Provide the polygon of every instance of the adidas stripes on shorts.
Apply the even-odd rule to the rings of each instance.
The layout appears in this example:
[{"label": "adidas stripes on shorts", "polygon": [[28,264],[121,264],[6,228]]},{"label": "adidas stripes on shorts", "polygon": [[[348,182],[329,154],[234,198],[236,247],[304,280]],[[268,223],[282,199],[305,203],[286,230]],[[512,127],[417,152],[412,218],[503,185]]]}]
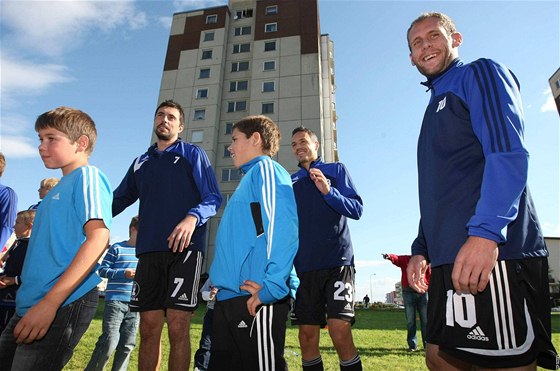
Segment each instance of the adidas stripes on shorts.
[{"label": "adidas stripes on shorts", "polygon": [[454,290],[451,277],[453,265],[445,265],[433,268],[429,286],[427,343],[438,345],[446,353],[458,359],[481,367],[500,368],[507,368],[523,366],[538,360],[539,366],[554,368],[556,360],[554,348],[551,341],[551,328],[550,305],[548,293],[548,264],[546,258],[533,258],[519,260],[497,261],[488,284],[484,291],[476,295],[466,294],[457,294]]},{"label": "adidas stripes on shorts", "polygon": [[197,307],[199,283],[203,259],[202,252],[186,249],[180,253],[166,252],[153,252],[140,255],[134,281],[130,305],[131,311],[138,312],[164,309],[175,309],[185,311],[194,311]]},{"label": "adidas stripes on shorts", "polygon": [[210,364],[209,362],[208,371],[226,371],[241,370],[245,371],[288,370],[284,356],[284,350],[287,318],[290,307],[290,299],[286,298],[275,303],[260,306],[255,317],[250,315],[247,308],[247,300],[251,297],[244,295],[221,301],[217,301],[214,308]]},{"label": "adidas stripes on shorts", "polygon": [[355,275],[355,270],[353,266],[341,266],[335,268],[305,272],[298,274],[300,280],[300,284],[297,291],[295,303],[291,319],[293,325],[318,325],[324,327],[327,319],[340,319],[349,322],[353,324],[355,320],[354,305],[354,297],[355,291],[354,287]]}]

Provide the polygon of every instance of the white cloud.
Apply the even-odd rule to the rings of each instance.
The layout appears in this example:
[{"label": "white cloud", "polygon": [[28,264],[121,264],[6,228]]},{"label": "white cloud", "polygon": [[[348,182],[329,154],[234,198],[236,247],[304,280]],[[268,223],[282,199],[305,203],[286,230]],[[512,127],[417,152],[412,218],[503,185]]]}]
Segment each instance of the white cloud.
[{"label": "white cloud", "polygon": [[0,149],[6,157],[20,158],[27,157],[34,157],[38,156],[38,150],[36,144],[32,143],[31,139],[27,137],[19,136],[2,135],[0,139]]},{"label": "white cloud", "polygon": [[371,261],[363,260],[356,260],[355,263],[355,267],[358,268],[371,267],[375,267],[383,265],[385,265],[387,262],[383,260],[369,260]]},{"label": "white cloud", "polygon": [[72,81],[72,77],[69,74],[65,66],[57,64],[37,64],[32,62],[21,60],[17,60],[7,56],[3,53],[1,60],[2,71],[1,92],[4,98],[11,95],[25,94],[31,94],[43,91],[50,86],[54,84]]},{"label": "white cloud", "polygon": [[547,88],[542,94],[546,96],[546,100],[545,103],[541,106],[540,111],[544,113],[545,112],[556,112],[557,108],[553,97],[550,88]]},{"label": "white cloud", "polygon": [[555,225],[549,222],[543,222],[542,225],[543,233],[545,237],[560,237],[560,224]]},{"label": "white cloud", "polygon": [[51,56],[57,56],[68,50],[80,45],[86,35],[97,31],[108,32],[119,26],[124,25],[132,29],[137,29],[144,26],[147,22],[146,14],[136,10],[134,2],[130,1],[3,1],[2,8],[2,26],[11,32],[3,32],[3,43],[9,42],[13,45],[31,49],[31,51]]},{"label": "white cloud", "polygon": [[173,4],[175,9],[178,11],[185,11],[203,9],[214,7],[227,5],[228,1],[226,0],[174,0]]}]

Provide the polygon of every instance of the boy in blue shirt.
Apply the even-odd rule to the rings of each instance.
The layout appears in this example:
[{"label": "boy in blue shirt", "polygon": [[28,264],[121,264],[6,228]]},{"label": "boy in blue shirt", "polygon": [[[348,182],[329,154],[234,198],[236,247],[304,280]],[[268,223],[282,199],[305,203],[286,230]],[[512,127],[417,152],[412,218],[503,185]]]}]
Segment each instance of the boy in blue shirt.
[{"label": "boy in blue shirt", "polygon": [[138,216],[133,216],[129,226],[129,239],[112,245],[104,258],[98,271],[99,276],[108,279],[105,291],[105,302],[102,331],[85,371],[103,370],[107,364],[113,352],[115,352],[112,368],[113,371],[127,371],[130,355],[136,344],[136,338],[139,321],[139,313],[131,311],[129,304],[133,288],[134,279],[138,261],[135,250],[136,241],[138,230]]},{"label": "boy in blue shirt", "polygon": [[61,370],[71,357],[73,350],[87,329],[96,311],[98,296],[96,287],[101,280],[95,272],[98,260],[108,244],[110,227],[112,219],[111,209],[112,195],[110,184],[104,174],[98,168],[88,165],[88,159],[93,150],[97,134],[93,120],[84,112],[66,107],[60,107],[38,116],[35,126],[40,141],[39,153],[45,166],[50,169],[61,169],[63,178],[47,195],[38,209],[21,277],[22,283],[16,299],[16,312],[0,337],[0,364],[4,369],[21,370]]}]

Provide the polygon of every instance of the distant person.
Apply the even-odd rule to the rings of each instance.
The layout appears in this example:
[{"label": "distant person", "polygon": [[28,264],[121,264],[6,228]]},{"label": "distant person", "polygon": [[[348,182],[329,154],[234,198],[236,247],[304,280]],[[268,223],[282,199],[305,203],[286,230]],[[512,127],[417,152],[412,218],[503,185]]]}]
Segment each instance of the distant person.
[{"label": "distant person", "polygon": [[21,285],[16,296],[16,312],[0,337],[0,365],[6,369],[31,370],[61,370],[72,356],[73,350],[88,327],[96,311],[98,296],[97,286],[101,280],[96,273],[97,262],[107,246],[112,218],[111,213],[112,192],[107,178],[98,168],[88,165],[88,159],[93,150],[97,135],[94,121],[84,112],[66,107],[60,107],[40,115],[36,120],[35,128],[39,135],[39,153],[47,169],[61,169],[63,177],[56,188],[56,192],[49,192],[37,211],[21,277]]},{"label": "distant person", "polygon": [[329,333],[338,355],[341,370],[362,370],[361,360],[353,341],[351,327],[355,320],[354,302],[355,282],[354,256],[347,218],[358,219],[362,216],[363,204],[343,163],[324,163],[318,154],[319,144],[316,134],[308,128],[300,127],[293,130],[291,139],[292,151],[299,164],[300,170],[292,175],[293,187],[297,203],[299,224],[299,249],[294,262],[297,274],[301,282],[298,289],[291,323],[299,325],[299,338],[302,354],[303,371],[324,369],[319,347],[320,327],[328,325]]},{"label": "distant person", "polygon": [[130,311],[129,304],[133,288],[133,283],[138,260],[135,255],[135,248],[138,229],[138,217],[134,216],[131,220],[129,227],[129,239],[112,245],[106,254],[98,271],[99,276],[108,279],[105,294],[105,304],[102,331],[85,371],[102,371],[107,364],[111,356],[115,352],[112,367],[112,371],[127,371],[131,353],[136,345],[136,338],[139,321],[139,313]]},{"label": "distant person", "polygon": [[[17,211],[17,196],[13,189],[0,183],[0,251],[3,251],[14,230]],[[0,179],[2,176],[6,166],[6,160],[4,155],[0,152]]]},{"label": "distant person", "polygon": [[37,209],[39,205],[48,192],[59,182],[59,178],[50,177],[52,178],[47,178],[43,179],[40,183],[40,186],[38,190],[39,196],[40,201],[38,203],[34,204],[29,207],[30,210]]},{"label": "distant person", "polygon": [[[407,275],[407,267],[411,257],[410,255],[398,255],[386,253],[382,255],[384,259],[389,260],[393,264],[401,269],[401,285],[407,323],[407,337],[408,351],[414,352],[418,350],[417,330],[416,321],[416,312],[420,319],[421,334],[424,350],[426,347],[427,315],[428,296],[428,292],[418,292],[409,286]],[[424,275],[425,285],[428,286],[431,272],[429,265]]]},{"label": "distant person", "polygon": [[194,371],[207,371],[211,354],[211,340],[213,324],[213,318],[215,301],[215,297],[218,289],[214,287],[209,277],[206,281],[200,290],[201,295],[203,300],[207,302],[207,308],[203,320],[202,332],[199,344],[199,349],[195,352],[194,359]]},{"label": "distant person", "polygon": [[410,61],[427,80],[424,84],[431,93],[418,141],[418,169],[420,220],[418,235],[412,245],[412,257],[408,267],[408,282],[420,293],[427,289],[423,278],[430,262],[432,269],[429,290],[426,363],[430,369],[513,368],[534,370],[537,365],[548,368],[558,367],[558,357],[551,341],[551,318],[549,296],[547,250],[527,185],[529,156],[524,141],[524,116],[518,80],[506,66],[485,58],[467,64],[458,58],[458,49],[464,40],[452,20],[443,13],[425,13],[413,21],[407,32]]},{"label": "distant person", "polygon": [[182,106],[170,100],[162,102],[157,108],[154,117],[154,130],[157,140],[146,152],[134,160],[121,183],[114,193],[113,214],[117,215],[139,199],[139,231],[136,250],[139,261],[135,279],[136,288],[129,303],[133,311],[140,312],[140,334],[139,369],[158,369],[161,360],[160,347],[161,335],[166,316],[170,344],[169,369],[188,369],[191,357],[190,338],[190,325],[192,314],[197,308],[197,293],[206,240],[207,220],[218,212],[222,200],[215,175],[205,151],[199,147],[182,141],[178,136],[185,128],[185,120]]},{"label": "distant person", "polygon": [[4,272],[0,275],[0,335],[15,312],[15,302],[17,291],[21,283],[21,274],[34,221],[35,214],[35,210],[18,211],[15,224],[15,234],[17,239],[2,258],[4,268]]},{"label": "distant person", "polygon": [[235,168],[240,169],[244,175],[224,210],[217,233],[215,255],[210,271],[212,282],[218,289],[214,313],[214,321],[209,371],[247,370],[285,370],[287,366],[284,356],[286,325],[294,282],[290,278],[298,243],[297,211],[290,176],[282,166],[271,158],[278,152],[281,136],[278,126],[269,117],[258,115],[244,118],[233,125],[232,142],[229,149]]},{"label": "distant person", "polygon": [[366,294],[363,299],[364,307],[367,308],[368,308],[370,301],[370,299],[368,295]]}]

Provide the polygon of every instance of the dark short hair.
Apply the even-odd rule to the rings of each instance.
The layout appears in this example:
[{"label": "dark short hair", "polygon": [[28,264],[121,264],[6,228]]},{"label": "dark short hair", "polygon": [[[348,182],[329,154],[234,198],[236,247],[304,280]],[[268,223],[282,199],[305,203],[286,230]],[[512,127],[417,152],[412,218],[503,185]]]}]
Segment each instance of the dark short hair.
[{"label": "dark short hair", "polygon": [[180,115],[179,120],[180,124],[184,126],[185,122],[184,116],[184,112],[182,106],[178,103],[172,100],[166,100],[161,103],[158,106],[154,114],[154,118],[156,116],[158,112],[161,107],[167,107],[174,108],[178,110]]},{"label": "dark short hair", "polygon": [[132,228],[138,229],[138,224],[139,218],[138,216],[133,216],[129,225],[129,231]]},{"label": "dark short hair", "polygon": [[245,134],[248,139],[253,133],[257,132],[261,135],[263,152],[269,156],[273,156],[278,152],[280,143],[281,135],[280,131],[276,123],[268,117],[263,115],[256,115],[252,116],[248,116],[234,124],[233,128]]},{"label": "dark short hair", "polygon": [[292,136],[293,136],[297,133],[302,132],[307,133],[312,140],[314,141],[318,141],[318,138],[316,134],[310,129],[303,126],[299,126],[292,130]]}]

